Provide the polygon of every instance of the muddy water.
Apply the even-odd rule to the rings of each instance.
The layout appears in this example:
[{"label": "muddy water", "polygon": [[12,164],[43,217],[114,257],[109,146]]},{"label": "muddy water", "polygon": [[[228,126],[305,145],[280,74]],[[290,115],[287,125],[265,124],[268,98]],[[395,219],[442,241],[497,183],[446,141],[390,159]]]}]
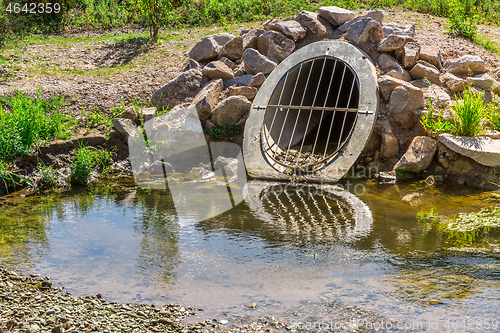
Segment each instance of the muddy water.
[{"label": "muddy water", "polygon": [[[431,206],[444,215],[475,211],[492,204],[486,200],[491,194],[453,186],[430,186],[420,183],[384,187],[370,180],[349,185],[351,192],[328,187],[302,186],[284,186],[274,183],[255,182],[248,185],[245,200],[235,208],[214,218],[197,223],[189,214],[177,215],[171,196],[163,191],[145,191],[125,183],[62,194],[28,198],[0,207],[0,259],[7,265],[50,276],[74,295],[102,294],[106,299],[121,302],[145,302],[160,305],[166,302],[176,302],[205,309],[197,319],[221,317],[233,318],[269,316],[288,321],[330,321],[331,312],[327,311],[330,306],[356,307],[372,311],[381,318],[403,323],[423,323],[424,330],[438,319],[440,331],[457,322],[456,330],[475,331],[488,320],[491,331],[500,331],[498,308],[500,300],[500,256],[495,253],[500,241],[500,233],[494,229],[464,250],[457,249],[457,241],[428,224],[417,222],[416,214]],[[246,308],[249,303],[257,303],[257,309]]]}]

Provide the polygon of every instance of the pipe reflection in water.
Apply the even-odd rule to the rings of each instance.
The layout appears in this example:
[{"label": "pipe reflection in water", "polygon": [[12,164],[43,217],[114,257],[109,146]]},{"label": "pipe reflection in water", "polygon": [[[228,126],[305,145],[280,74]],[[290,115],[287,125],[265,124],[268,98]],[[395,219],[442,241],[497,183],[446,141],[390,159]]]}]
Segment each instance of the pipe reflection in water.
[{"label": "pipe reflection in water", "polygon": [[287,183],[253,181],[248,183],[244,190],[245,200],[252,213],[257,219],[265,221],[272,221],[276,229],[283,233],[292,233],[302,240],[307,241],[322,241],[336,239],[348,242],[354,241],[366,236],[370,233],[373,220],[370,209],[358,197],[339,187],[331,185],[293,184]]}]

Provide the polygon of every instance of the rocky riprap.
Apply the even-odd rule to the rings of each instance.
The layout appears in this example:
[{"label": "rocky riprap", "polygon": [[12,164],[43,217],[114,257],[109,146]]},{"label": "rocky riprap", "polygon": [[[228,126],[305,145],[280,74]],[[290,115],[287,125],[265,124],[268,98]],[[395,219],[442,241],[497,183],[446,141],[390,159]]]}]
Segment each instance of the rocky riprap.
[{"label": "rocky riprap", "polygon": [[[422,116],[428,111],[425,107],[430,98],[435,108],[434,112],[444,112],[445,119],[453,121],[450,107],[459,103],[464,89],[470,88],[477,92],[484,92],[485,102],[498,103],[500,91],[500,62],[489,57],[486,62],[481,56],[467,54],[457,57],[444,59],[439,47],[420,42],[414,25],[401,26],[394,23],[384,23],[383,11],[372,11],[356,17],[353,12],[337,7],[320,7],[318,13],[303,11],[297,15],[280,21],[272,19],[263,24],[264,29],[242,30],[239,36],[228,33],[222,33],[208,36],[194,46],[188,54],[191,59],[185,66],[185,71],[153,94],[152,102],[158,109],[190,106],[195,108],[204,129],[225,125],[238,126],[242,133],[253,98],[269,73],[291,53],[311,43],[322,40],[338,40],[352,43],[369,55],[377,70],[380,95],[380,107],[374,134],[357,164],[384,171],[400,170],[418,174],[429,172],[444,175],[448,178],[463,184],[486,187],[492,186],[489,182],[498,181],[498,175],[490,165],[481,165],[481,158],[471,159],[466,157],[479,152],[464,154],[467,149],[465,143],[459,150],[446,144],[449,140],[438,140],[424,130],[420,122]],[[489,131],[488,135],[494,142],[488,146],[499,151],[500,132]],[[115,126],[121,133],[130,134],[138,123],[122,126],[120,118]],[[427,137],[425,143],[435,148],[422,151],[414,151],[424,139],[419,137]],[[242,145],[242,134],[233,137],[232,141]],[[460,155],[460,158],[451,159],[447,157]],[[485,121],[486,127],[493,127]]]}]

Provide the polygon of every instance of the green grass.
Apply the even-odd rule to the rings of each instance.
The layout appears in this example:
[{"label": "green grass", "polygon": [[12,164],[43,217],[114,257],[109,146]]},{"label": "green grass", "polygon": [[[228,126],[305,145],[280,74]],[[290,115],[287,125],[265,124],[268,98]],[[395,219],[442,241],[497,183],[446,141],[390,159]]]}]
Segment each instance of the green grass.
[{"label": "green grass", "polygon": [[447,121],[444,120],[444,109],[437,113],[437,111],[433,104],[432,98],[429,98],[428,103],[426,108],[427,112],[422,117],[420,121],[426,131],[430,133],[435,136],[437,136],[444,133],[449,132],[453,129],[452,125]]},{"label": "green grass", "polygon": [[72,183],[82,184],[83,185],[87,184],[91,177],[92,171],[97,167],[103,167],[110,162],[111,158],[111,152],[104,150],[91,150],[90,148],[82,146],[77,149],[72,161],[70,168],[71,172],[70,179]]},{"label": "green grass", "polygon": [[239,134],[240,130],[237,126],[228,126],[227,124],[223,126],[216,126],[210,129],[204,129],[204,133],[220,141],[228,141],[232,140],[235,135]]},{"label": "green grass", "polygon": [[464,91],[463,100],[454,107],[452,109],[454,116],[454,124],[452,125],[454,134],[461,136],[475,137],[484,131],[484,126],[481,121],[488,116],[489,111],[484,102],[484,92],[476,93],[469,88]]},{"label": "green grass", "polygon": [[58,175],[56,170],[51,166],[46,166],[40,163],[39,164],[37,168],[37,174],[39,175],[39,179],[37,183],[37,187],[40,189],[47,189],[52,188],[57,186],[58,179]]},{"label": "green grass", "polygon": [[36,94],[32,95],[19,91],[14,91],[4,96],[0,96],[0,161],[3,161],[27,154],[35,147],[54,138],[61,138],[65,139],[71,137],[71,129],[76,122],[66,115],[60,112],[65,103],[64,98],[60,96],[45,94],[41,90],[37,90]]}]

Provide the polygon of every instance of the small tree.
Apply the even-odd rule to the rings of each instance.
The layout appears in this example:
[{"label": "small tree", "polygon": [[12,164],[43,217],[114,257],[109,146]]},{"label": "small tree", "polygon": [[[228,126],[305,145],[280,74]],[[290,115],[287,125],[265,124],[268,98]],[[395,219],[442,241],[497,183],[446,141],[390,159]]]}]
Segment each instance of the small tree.
[{"label": "small tree", "polygon": [[137,5],[142,15],[145,22],[149,28],[150,32],[150,37],[157,38],[158,36],[160,26],[164,25],[167,21],[168,13],[172,10],[173,6],[172,7],[173,0],[138,0]]}]

